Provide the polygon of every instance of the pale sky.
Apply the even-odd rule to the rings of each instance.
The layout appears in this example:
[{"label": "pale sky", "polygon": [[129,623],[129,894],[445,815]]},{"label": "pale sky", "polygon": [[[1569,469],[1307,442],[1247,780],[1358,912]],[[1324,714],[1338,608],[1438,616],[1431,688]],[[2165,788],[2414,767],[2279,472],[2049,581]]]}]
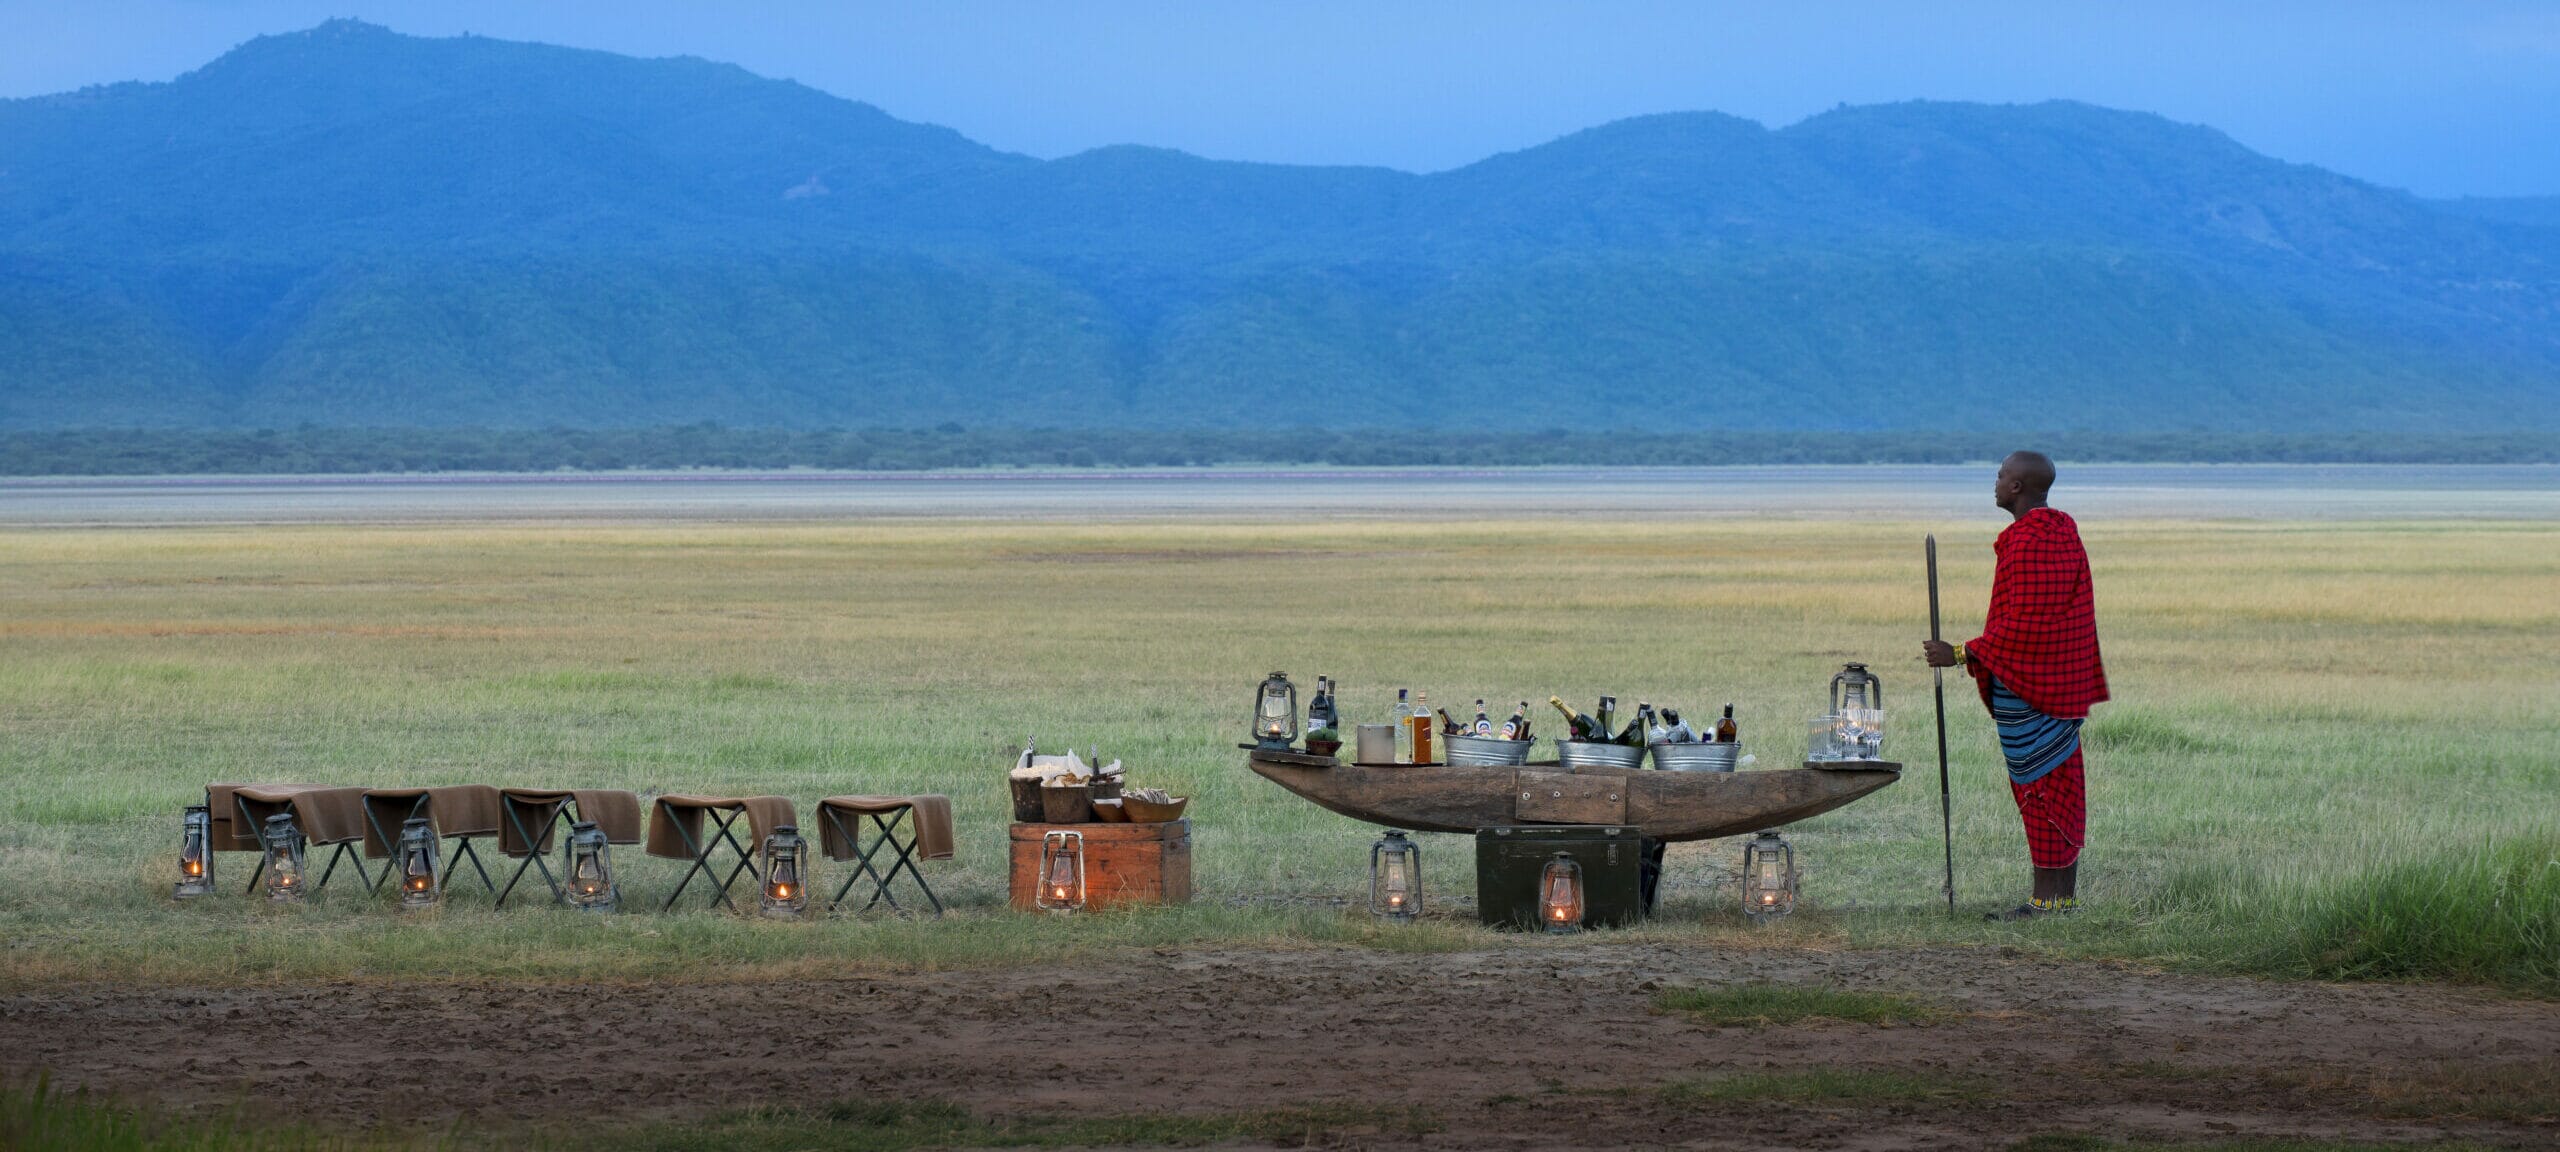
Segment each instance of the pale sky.
[{"label": "pale sky", "polygon": [[2560,194],[2560,3],[2505,2],[1929,3],[1336,2],[1220,3],[1215,0],[1097,3],[577,0],[0,0],[0,97],[34,95],[118,80],[168,80],[250,37],[350,15],[420,36],[475,33],[653,56],[695,54],[875,104],[902,118],[944,124],[995,147],[1048,158],[1110,143],[1149,143],[1218,158],[1440,170],[1627,115],[1710,108],[1780,126],[1834,105],[1925,98],[2004,102],[2072,98],[2213,125],[2262,152],[2429,195]]}]

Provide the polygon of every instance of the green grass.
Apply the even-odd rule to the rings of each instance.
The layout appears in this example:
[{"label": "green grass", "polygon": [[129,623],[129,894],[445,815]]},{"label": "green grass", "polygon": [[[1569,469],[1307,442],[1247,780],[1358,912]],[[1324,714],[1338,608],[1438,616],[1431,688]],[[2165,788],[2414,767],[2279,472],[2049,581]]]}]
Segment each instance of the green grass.
[{"label": "green grass", "polygon": [[894,1152],[930,1148],[1195,1146],[1233,1140],[1283,1141],[1313,1147],[1336,1133],[1397,1138],[1427,1134],[1439,1127],[1428,1115],[1400,1110],[1371,1110],[1352,1107],[1285,1108],[1213,1113],[1138,1113],[1103,1116],[982,1116],[946,1101],[910,1103],[847,1102],[815,1109],[752,1109],[701,1120],[612,1131],[581,1147],[649,1152],[725,1152],[741,1148],[788,1148],[805,1152]]},{"label": "green grass", "polygon": [[2122,1142],[2090,1134],[2049,1133],[2031,1136],[2007,1146],[2010,1152],[2492,1152],[2489,1146],[2470,1143],[2388,1143],[2251,1139],[2189,1143]]},{"label": "green grass", "polygon": [[1984,1100],[1993,1095],[1991,1085],[1976,1079],[1912,1073],[1899,1070],[1821,1067],[1787,1071],[1740,1074],[1693,1081],[1678,1081],[1663,1085],[1658,1094],[1666,1102],[1690,1106],[1761,1102],[1797,1105],[1872,1106],[1963,1103]]},{"label": "green grass", "polygon": [[[2114,702],[2091,724],[2091,834],[2080,915],[2008,926],[1979,919],[2025,894],[2027,861],[1990,726],[1962,680],[1949,686],[1961,916],[1939,905],[1939,823],[1926,678],[1909,657],[1925,619],[1914,527],[1813,522],[1532,521],[1446,524],[850,524],[212,528],[0,531],[0,940],[0,986],[91,980],[225,983],[329,978],[728,979],[1055,961],[1131,946],[1571,947],[1619,938],[1730,947],[1980,945],[2279,975],[2467,980],[2551,996],[2560,829],[2560,665],[2559,527],[2536,524],[2089,524]],[[1731,701],[1763,766],[1785,763],[1831,672],[1852,658],[1882,669],[1895,717],[1888,745],[1915,768],[1899,786],[1788,829],[1805,871],[1803,911],[1759,932],[1737,914],[1738,841],[1673,846],[1660,916],[1647,928],[1549,943],[1480,931],[1447,899],[1473,888],[1465,837],[1421,836],[1435,913],[1414,931],[1385,931],[1355,911],[1373,829],[1322,811],[1245,772],[1233,746],[1252,684],[1273,667],[1343,679],[1354,719],[1375,715],[1400,684],[1452,703],[1617,695],[1704,710]],[[927,870],[955,910],[948,920],[773,925],[715,913],[577,918],[539,907],[496,913],[476,894],[420,919],[335,888],[307,908],[279,913],[231,895],[178,907],[165,898],[178,807],[217,779],[413,784],[469,781],[789,795],[937,790],[954,796],[961,856]],[[1004,911],[1002,767],[1025,738],[1127,759],[1136,781],[1191,796],[1199,903],[1166,913],[1056,921]],[[1992,524],[1939,525],[1950,631],[1969,629],[1985,596]],[[625,852],[631,904],[654,907],[681,869]],[[246,880],[247,857],[223,857],[224,885]]]},{"label": "green grass", "polygon": [[1921,1024],[1942,1018],[1946,1013],[1906,996],[1819,986],[1752,983],[1725,987],[1683,988],[1662,991],[1653,1000],[1658,1010],[1680,1012],[1700,1022],[1719,1026],[1793,1024],[1808,1020],[1827,1020],[1884,1025]]},{"label": "green grass", "polygon": [[63,1093],[42,1079],[23,1085],[0,1081],[0,1148],[18,1152],[407,1152],[456,1146],[454,1140],[401,1140],[326,1133],[303,1125],[250,1119],[239,1113],[209,1119],[174,1119],[80,1093]]},{"label": "green grass", "polygon": [[575,1152],[591,1149],[625,1152],[723,1152],[743,1148],[786,1148],[809,1152],[900,1152],[911,1149],[1018,1147],[1186,1147],[1235,1140],[1287,1141],[1311,1146],[1332,1135],[1410,1137],[1438,1130],[1437,1122],[1421,1111],[1334,1106],[1203,1113],[1134,1113],[1094,1116],[1036,1115],[988,1116],[945,1101],[891,1102],[849,1101],[810,1109],[762,1108],[734,1111],[696,1120],[510,1133],[502,1142],[456,1130],[427,1137],[328,1134],[303,1125],[250,1119],[239,1113],[210,1118],[172,1118],[79,1093],[61,1093],[41,1080],[25,1087],[0,1083],[0,1147],[16,1152],[438,1152],[451,1148],[501,1146]]}]

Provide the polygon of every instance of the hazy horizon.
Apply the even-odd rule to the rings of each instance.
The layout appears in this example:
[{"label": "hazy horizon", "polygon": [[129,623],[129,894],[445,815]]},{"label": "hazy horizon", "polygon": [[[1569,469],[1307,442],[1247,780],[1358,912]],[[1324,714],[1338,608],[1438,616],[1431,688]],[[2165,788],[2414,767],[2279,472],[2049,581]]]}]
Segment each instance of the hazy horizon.
[{"label": "hazy horizon", "polygon": [[698,55],[875,105],[901,118],[943,125],[997,148],[1047,159],[1114,144],[1143,144],[1229,160],[1442,171],[1618,119],[1663,112],[1718,111],[1778,128],[1837,106],[1918,99],[2004,103],[2075,100],[2208,125],[2263,153],[2433,197],[2560,194],[2560,12],[2530,4],[2153,6],[2142,12],[2050,11],[2026,4],[1978,3],[1953,14],[1844,3],[1772,13],[1735,6],[1597,5],[1559,11],[1509,4],[1217,8],[1121,3],[1055,9],[968,2],[914,11],[889,6],[776,3],[713,11],[666,3],[513,5],[474,0],[424,9],[382,2],[132,0],[67,7],[0,0],[0,15],[24,33],[0,44],[0,97],[27,97],[122,81],[170,80],[259,35],[304,30],[332,16],[352,16],[417,36],[476,34],[647,56]]}]

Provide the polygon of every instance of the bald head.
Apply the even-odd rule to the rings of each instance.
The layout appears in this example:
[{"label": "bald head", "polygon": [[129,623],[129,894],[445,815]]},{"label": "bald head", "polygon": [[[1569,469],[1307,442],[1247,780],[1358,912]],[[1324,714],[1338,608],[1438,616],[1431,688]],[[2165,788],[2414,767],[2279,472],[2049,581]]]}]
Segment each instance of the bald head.
[{"label": "bald head", "polygon": [[2039,452],[2021,450],[2014,452],[2003,460],[1995,486],[1995,503],[2016,517],[2031,509],[2044,506],[2056,476],[2055,466],[2049,457]]}]

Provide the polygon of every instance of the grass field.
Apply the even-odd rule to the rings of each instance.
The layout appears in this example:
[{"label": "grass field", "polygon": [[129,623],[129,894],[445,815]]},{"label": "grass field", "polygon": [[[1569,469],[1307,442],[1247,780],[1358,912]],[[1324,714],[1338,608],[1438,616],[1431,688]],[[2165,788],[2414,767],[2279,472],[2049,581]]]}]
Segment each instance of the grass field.
[{"label": "grass field", "polygon": [[[1493,939],[1453,914],[1398,932],[1356,913],[1372,829],[1321,811],[1248,774],[1235,749],[1252,684],[1273,668],[1345,681],[1355,718],[1377,718],[1400,685],[1452,706],[1616,694],[1705,712],[1730,700],[1763,766],[1790,761],[1832,671],[1852,658],[1881,667],[1895,721],[1888,749],[1918,769],[1885,793],[1791,829],[1806,870],[1806,911],[1762,937],[1777,942],[1974,941],[2282,974],[2454,978],[2560,994],[2560,527],[2544,524],[2096,524],[2088,527],[2114,693],[2090,728],[2092,817],[2079,917],[2004,928],[1973,915],[2024,894],[2026,859],[1987,720],[1964,682],[1950,685],[1961,918],[1937,906],[1939,846],[1917,526],[1755,521],[1604,523],[1035,526],[954,524],[201,528],[0,532],[0,981],[235,982],[337,975],[722,978],[1031,961],[1138,943],[1344,941],[1399,948],[1471,947]],[[942,790],[955,797],[962,855],[932,871],[952,918],[769,924],[713,913],[576,917],[541,906],[495,913],[475,894],[419,919],[337,886],[308,908],[278,912],[232,894],[180,906],[166,899],[178,808],[219,779],[405,784],[488,782],[789,794]],[[1192,795],[1200,900],[1188,909],[1057,922],[1002,911],[1003,766],[1024,739],[1127,759],[1134,781]],[[1674,846],[1664,912],[1644,934],[1743,941],[1731,880],[1738,843]],[[1978,624],[1993,525],[1942,532],[1952,632]],[[1463,838],[1424,837],[1431,892],[1466,893],[1473,864]],[[624,853],[632,902],[653,905],[677,867]],[[223,857],[225,888],[245,882],[250,856]]]}]

